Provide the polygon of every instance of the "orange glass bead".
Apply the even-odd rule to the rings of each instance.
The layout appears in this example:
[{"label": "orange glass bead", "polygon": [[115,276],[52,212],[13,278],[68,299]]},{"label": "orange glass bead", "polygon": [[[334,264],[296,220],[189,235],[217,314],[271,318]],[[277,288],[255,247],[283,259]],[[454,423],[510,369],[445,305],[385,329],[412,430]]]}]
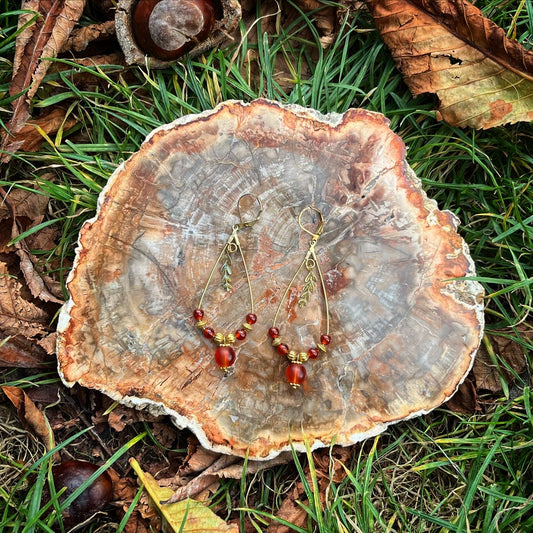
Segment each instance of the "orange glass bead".
[{"label": "orange glass bead", "polygon": [[204,316],[204,311],[201,309],[195,309],[193,313],[193,316],[197,321],[202,319]]},{"label": "orange glass bead", "polygon": [[253,313],[250,313],[246,315],[246,322],[251,325],[255,324],[257,320],[257,316]]},{"label": "orange glass bead", "polygon": [[331,338],[329,335],[323,334],[322,336],[321,334],[320,340],[321,344],[326,345],[327,345],[331,342]]},{"label": "orange glass bead", "polygon": [[244,329],[240,329],[236,331],[235,334],[236,339],[241,340],[245,339],[246,337],[246,332]]},{"label": "orange glass bead", "polygon": [[230,346],[219,346],[215,352],[215,361],[217,365],[221,368],[226,368],[231,367],[234,363],[236,359],[236,355],[234,349]]},{"label": "orange glass bead", "polygon": [[214,329],[210,327],[206,327],[205,329],[204,327],[203,333],[202,331],[204,337],[208,339],[212,339],[215,335],[215,333]]},{"label": "orange glass bead", "polygon": [[288,345],[284,343],[282,343],[276,347],[277,351],[280,355],[285,355],[290,351]]},{"label": "orange glass bead", "polygon": [[308,351],[308,355],[310,359],[314,359],[318,358],[319,352],[320,351],[316,348],[310,348]]},{"label": "orange glass bead", "polygon": [[274,327],[271,327],[268,331],[268,333],[269,337],[273,338],[273,339],[278,337],[280,333],[278,328]]},{"label": "orange glass bead", "polygon": [[299,385],[304,382],[307,373],[305,368],[302,364],[294,363],[290,363],[286,370],[286,378],[289,383],[295,385]]}]

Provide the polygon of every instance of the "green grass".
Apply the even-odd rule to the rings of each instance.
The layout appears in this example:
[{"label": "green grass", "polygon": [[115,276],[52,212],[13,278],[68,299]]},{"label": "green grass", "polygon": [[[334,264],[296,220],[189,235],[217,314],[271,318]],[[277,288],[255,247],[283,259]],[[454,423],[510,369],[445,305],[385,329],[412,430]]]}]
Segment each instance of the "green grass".
[{"label": "green grass", "polygon": [[[51,199],[51,211],[44,223],[55,226],[61,235],[57,247],[41,255],[45,260],[63,265],[52,273],[62,280],[66,278],[81,224],[94,213],[98,194],[115,168],[137,150],[147,134],[155,127],[183,115],[210,109],[223,100],[265,98],[312,107],[322,112],[342,112],[354,106],[384,113],[408,147],[407,159],[439,207],[454,212],[462,222],[459,231],[468,244],[477,267],[477,279],[485,286],[487,332],[501,331],[522,346],[531,370],[532,342],[518,332],[517,326],[531,330],[533,267],[533,130],[525,123],[483,131],[461,130],[436,121],[431,99],[412,98],[367,13],[346,13],[338,39],[325,51],[316,46],[319,35],[303,14],[277,35],[266,36],[255,46],[245,39],[228,50],[213,51],[200,58],[184,60],[163,71],[114,66],[80,67],[68,60],[55,60],[56,71],[49,73],[34,99],[33,114],[45,113],[60,103],[77,124],[47,139],[38,153],[17,153],[3,169],[0,186],[36,189]],[[236,481],[224,481],[211,503],[225,517],[240,515],[241,524],[249,519],[257,531],[263,531],[297,480],[302,480],[306,495],[301,503],[310,517],[306,525],[292,530],[310,532],[525,532],[533,530],[533,422],[530,377],[524,373],[511,387],[504,380],[501,398],[484,397],[483,412],[466,418],[441,408],[426,416],[394,426],[376,440],[356,447],[344,481],[330,484],[324,503],[319,498],[312,454],[294,457],[294,466],[284,466]],[[48,531],[59,524],[57,500],[47,510],[41,495],[49,480],[53,454],[37,447],[32,457],[15,457],[0,450],[0,464],[9,465],[16,481],[0,484],[0,524],[18,531]],[[0,0],[0,28],[0,119],[4,125],[9,121],[10,98],[8,92],[18,13],[13,2]],[[477,2],[484,10],[528,48],[533,43],[533,9],[530,2]],[[58,380],[53,370],[33,375],[5,372],[2,382],[25,387],[41,387]],[[276,58],[286,63],[289,82],[279,83]],[[79,85],[79,72],[91,72],[98,83]],[[506,362],[493,353],[495,365],[505,377]],[[75,448],[72,434],[56,448]],[[254,75],[250,75],[249,52],[254,52]],[[157,447],[151,439],[143,439],[143,448]],[[86,427],[73,435],[81,439]],[[490,338],[484,340],[490,352]],[[32,488],[26,491],[31,476]]]}]

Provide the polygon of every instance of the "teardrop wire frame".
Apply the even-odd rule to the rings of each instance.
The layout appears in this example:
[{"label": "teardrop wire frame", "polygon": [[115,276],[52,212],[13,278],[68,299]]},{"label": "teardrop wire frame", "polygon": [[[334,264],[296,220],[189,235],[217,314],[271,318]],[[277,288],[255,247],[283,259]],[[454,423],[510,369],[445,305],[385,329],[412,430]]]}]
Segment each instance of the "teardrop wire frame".
[{"label": "teardrop wire frame", "polygon": [[[286,298],[290,289],[303,267],[310,260],[314,261],[314,267],[318,272],[323,297],[326,316],[326,335],[329,335],[330,320],[329,307],[324,280],[315,251],[315,246],[325,227],[325,222],[321,211],[313,206],[306,206],[300,213],[298,217],[298,224],[302,230],[313,237],[309,244],[309,248],[305,256],[288,285],[280,301],[273,320],[272,327],[276,327],[278,316],[281,309],[282,305]],[[310,231],[303,225],[301,220],[303,213],[307,210],[312,210],[319,214],[319,224],[314,233]]]},{"label": "teardrop wire frame", "polygon": [[[232,253],[238,249],[242,260],[248,287],[250,300],[250,312],[254,314],[254,303],[252,289],[248,270],[243,251],[238,238],[238,230],[253,226],[259,219],[262,213],[263,209],[262,203],[259,197],[249,193],[247,193],[240,196],[237,203],[237,207],[239,219],[239,223],[233,225],[232,232],[228,238],[211,270],[203,290],[197,307],[201,310],[203,301],[215,271],[221,259],[228,249]],[[240,204],[243,198],[252,196],[259,205],[259,210],[256,214],[255,218],[250,220],[243,220]],[[237,248],[231,249],[232,245]]]}]

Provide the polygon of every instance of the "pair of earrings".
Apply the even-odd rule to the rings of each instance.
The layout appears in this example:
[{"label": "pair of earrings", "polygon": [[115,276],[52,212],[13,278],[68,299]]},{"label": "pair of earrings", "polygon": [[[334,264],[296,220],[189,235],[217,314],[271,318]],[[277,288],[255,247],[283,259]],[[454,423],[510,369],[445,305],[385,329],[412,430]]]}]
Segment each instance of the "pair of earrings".
[{"label": "pair of earrings", "polygon": [[[326,346],[332,341],[329,332],[329,309],[324,281],[315,250],[316,245],[323,231],[325,224],[322,212],[313,206],[307,206],[299,213],[298,224],[302,230],[311,236],[307,252],[286,288],[280,301],[268,334],[274,348],[278,354],[287,358],[289,362],[285,374],[287,381],[292,387],[297,388],[305,381],[307,373],[304,363],[326,352]],[[258,319],[254,311],[253,294],[245,258],[238,235],[241,230],[252,227],[260,218],[263,208],[259,198],[249,193],[241,196],[237,204],[239,222],[233,226],[232,231],[210,272],[205,286],[201,294],[198,305],[193,314],[196,324],[205,338],[211,340],[217,345],[214,356],[216,364],[226,373],[236,362],[236,353],[233,345],[238,341],[244,340]],[[297,303],[300,308],[306,306],[318,282],[322,291],[326,318],[325,333],[320,336],[320,341],[306,352],[293,350],[283,341],[277,324],[281,307],[298,276],[305,267],[306,272],[303,288]],[[250,310],[240,327],[233,333],[225,333],[217,332],[206,323],[203,301],[216,269],[221,262],[220,270],[223,289],[231,291],[232,256],[238,252],[241,258],[249,292]],[[254,219],[245,220],[241,213],[241,201],[248,196],[254,198],[259,207]],[[314,231],[307,230],[301,218],[309,211],[316,213],[320,219]]]}]

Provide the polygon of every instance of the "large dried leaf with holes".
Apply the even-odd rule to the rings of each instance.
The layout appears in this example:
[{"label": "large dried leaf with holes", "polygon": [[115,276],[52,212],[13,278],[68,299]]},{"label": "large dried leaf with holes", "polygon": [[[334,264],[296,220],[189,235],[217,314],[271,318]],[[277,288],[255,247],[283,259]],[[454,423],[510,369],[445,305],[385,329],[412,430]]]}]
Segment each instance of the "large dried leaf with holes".
[{"label": "large dried leaf with holes", "polygon": [[[204,447],[253,459],[272,458],[284,450],[305,450],[306,441],[313,447],[354,443],[385,430],[388,424],[429,411],[450,397],[469,371],[482,334],[482,288],[477,282],[461,279],[475,274],[467,247],[456,231],[458,219],[426,196],[405,159],[406,147],[381,115],[362,110],[324,116],[307,109],[260,100],[248,104],[228,102],[211,111],[182,118],[153,132],[138,151],[113,174],[100,198],[98,215],[82,228],[77,259],[69,280],[70,300],[60,315],[58,357],[64,382],[93,387],[122,402],[170,414],[177,425],[191,427]],[[214,361],[215,345],[203,336],[191,317],[209,273],[237,219],[237,201],[246,192],[262,199],[263,212],[256,224],[241,235],[259,319],[239,346],[234,371],[226,376]],[[324,355],[307,363],[307,380],[295,391],[285,380],[286,358],[279,356],[266,335],[286,287],[308,249],[310,236],[298,228],[298,212],[311,204],[322,211],[327,222],[316,249],[329,299],[332,341]],[[319,289],[313,292],[306,307],[297,306],[306,279],[297,278],[278,316],[283,339],[297,352],[314,346],[326,326]],[[230,292],[219,287],[220,276],[210,286],[205,299],[206,320],[219,332],[230,333],[240,327],[251,306],[240,259],[235,258]]]},{"label": "large dried leaf with holes", "polygon": [[517,42],[506,37],[504,30],[485,17],[478,8],[463,0],[367,0],[367,4],[384,41],[389,48],[413,95],[428,93],[435,94],[439,100],[438,117],[455,126],[478,128],[486,128],[533,119],[533,52],[527,50]]},{"label": "large dried leaf with holes", "polygon": [[[12,79],[10,87],[10,96],[20,95],[12,102],[13,114],[7,127],[11,134],[16,134],[24,127],[30,116],[30,107],[31,101],[38,89],[51,63],[47,58],[55,57],[68,38],[74,26],[82,14],[85,4],[85,0],[24,0],[21,7],[29,12],[19,15],[19,27],[25,27],[17,37]],[[18,150],[23,143],[24,139],[13,139],[7,132],[2,133],[2,149],[12,153]],[[4,154],[1,158],[5,161],[10,159],[10,154]]]}]

